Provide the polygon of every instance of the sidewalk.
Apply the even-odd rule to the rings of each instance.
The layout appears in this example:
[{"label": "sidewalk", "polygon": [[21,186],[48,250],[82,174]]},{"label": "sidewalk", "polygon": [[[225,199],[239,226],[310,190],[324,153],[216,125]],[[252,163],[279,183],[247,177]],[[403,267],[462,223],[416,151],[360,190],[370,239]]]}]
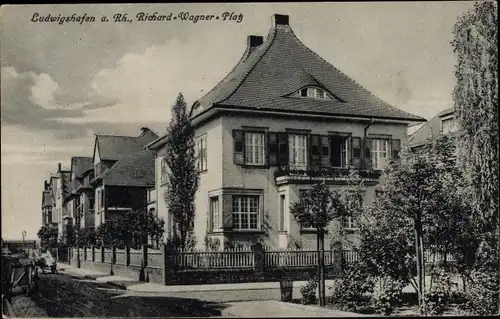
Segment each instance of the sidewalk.
[{"label": "sidewalk", "polygon": [[222,315],[226,317],[250,317],[254,318],[265,317],[305,317],[309,318],[316,317],[361,317],[365,315],[324,308],[320,308],[316,306],[312,306],[288,303],[272,300],[268,300],[264,301],[239,302],[229,303],[229,307],[221,311]]},{"label": "sidewalk", "polygon": [[90,279],[95,280],[99,282],[111,283],[116,282],[135,282],[139,283],[139,282],[131,278],[119,276],[110,276],[109,274],[82,268],[77,268],[76,266],[60,263],[58,266],[58,270],[62,273],[66,274],[74,278],[81,279]]}]

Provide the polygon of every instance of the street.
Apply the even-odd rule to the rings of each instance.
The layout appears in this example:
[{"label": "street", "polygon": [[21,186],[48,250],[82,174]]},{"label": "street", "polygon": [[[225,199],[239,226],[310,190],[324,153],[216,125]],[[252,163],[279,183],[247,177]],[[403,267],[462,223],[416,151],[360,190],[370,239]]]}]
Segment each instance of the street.
[{"label": "street", "polygon": [[221,316],[221,310],[225,308],[224,304],[190,298],[166,296],[161,294],[138,294],[123,290],[117,289],[106,283],[101,283],[91,280],[75,279],[63,274],[54,275],[50,274],[42,275],[39,282],[39,292],[30,297],[24,296],[17,296],[12,298],[12,306],[16,317],[39,317],[44,314],[49,317],[216,317]]}]

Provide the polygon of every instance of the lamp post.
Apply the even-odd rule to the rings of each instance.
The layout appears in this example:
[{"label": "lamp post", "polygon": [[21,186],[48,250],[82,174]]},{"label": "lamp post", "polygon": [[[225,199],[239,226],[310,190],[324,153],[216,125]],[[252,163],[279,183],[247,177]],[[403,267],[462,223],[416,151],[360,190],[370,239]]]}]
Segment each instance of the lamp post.
[{"label": "lamp post", "polygon": [[23,246],[25,246],[25,238],[27,234],[27,233],[24,229],[22,232],[23,242]]}]

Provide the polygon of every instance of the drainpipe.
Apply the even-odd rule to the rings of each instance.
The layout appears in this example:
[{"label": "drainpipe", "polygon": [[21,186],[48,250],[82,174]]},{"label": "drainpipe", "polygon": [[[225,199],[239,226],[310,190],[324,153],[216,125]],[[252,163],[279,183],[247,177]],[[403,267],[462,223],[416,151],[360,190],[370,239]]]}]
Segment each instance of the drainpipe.
[{"label": "drainpipe", "polygon": [[366,139],[367,135],[367,131],[370,126],[374,123],[374,119],[372,118],[371,118],[369,123],[368,125],[364,127],[364,136]]},{"label": "drainpipe", "polygon": [[364,141],[365,141],[367,136],[367,132],[370,127],[374,122],[374,120],[375,119],[371,118],[369,124],[364,127],[364,137],[362,145],[363,145],[362,150],[363,157],[362,155],[363,160],[361,164],[363,165],[360,165],[364,168],[366,168],[365,159],[366,154],[365,152],[365,148]]}]

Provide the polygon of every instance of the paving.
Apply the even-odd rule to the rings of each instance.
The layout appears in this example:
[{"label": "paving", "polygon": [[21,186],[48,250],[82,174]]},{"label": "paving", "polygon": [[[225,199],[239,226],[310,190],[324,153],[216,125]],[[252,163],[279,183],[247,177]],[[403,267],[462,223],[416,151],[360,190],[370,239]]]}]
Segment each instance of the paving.
[{"label": "paving", "polygon": [[364,315],[354,313],[346,312],[313,306],[287,303],[273,300],[267,300],[265,301],[258,301],[240,302],[225,304],[229,306],[221,311],[222,315],[228,317],[297,317],[304,317],[308,318],[315,317],[360,317]]}]

